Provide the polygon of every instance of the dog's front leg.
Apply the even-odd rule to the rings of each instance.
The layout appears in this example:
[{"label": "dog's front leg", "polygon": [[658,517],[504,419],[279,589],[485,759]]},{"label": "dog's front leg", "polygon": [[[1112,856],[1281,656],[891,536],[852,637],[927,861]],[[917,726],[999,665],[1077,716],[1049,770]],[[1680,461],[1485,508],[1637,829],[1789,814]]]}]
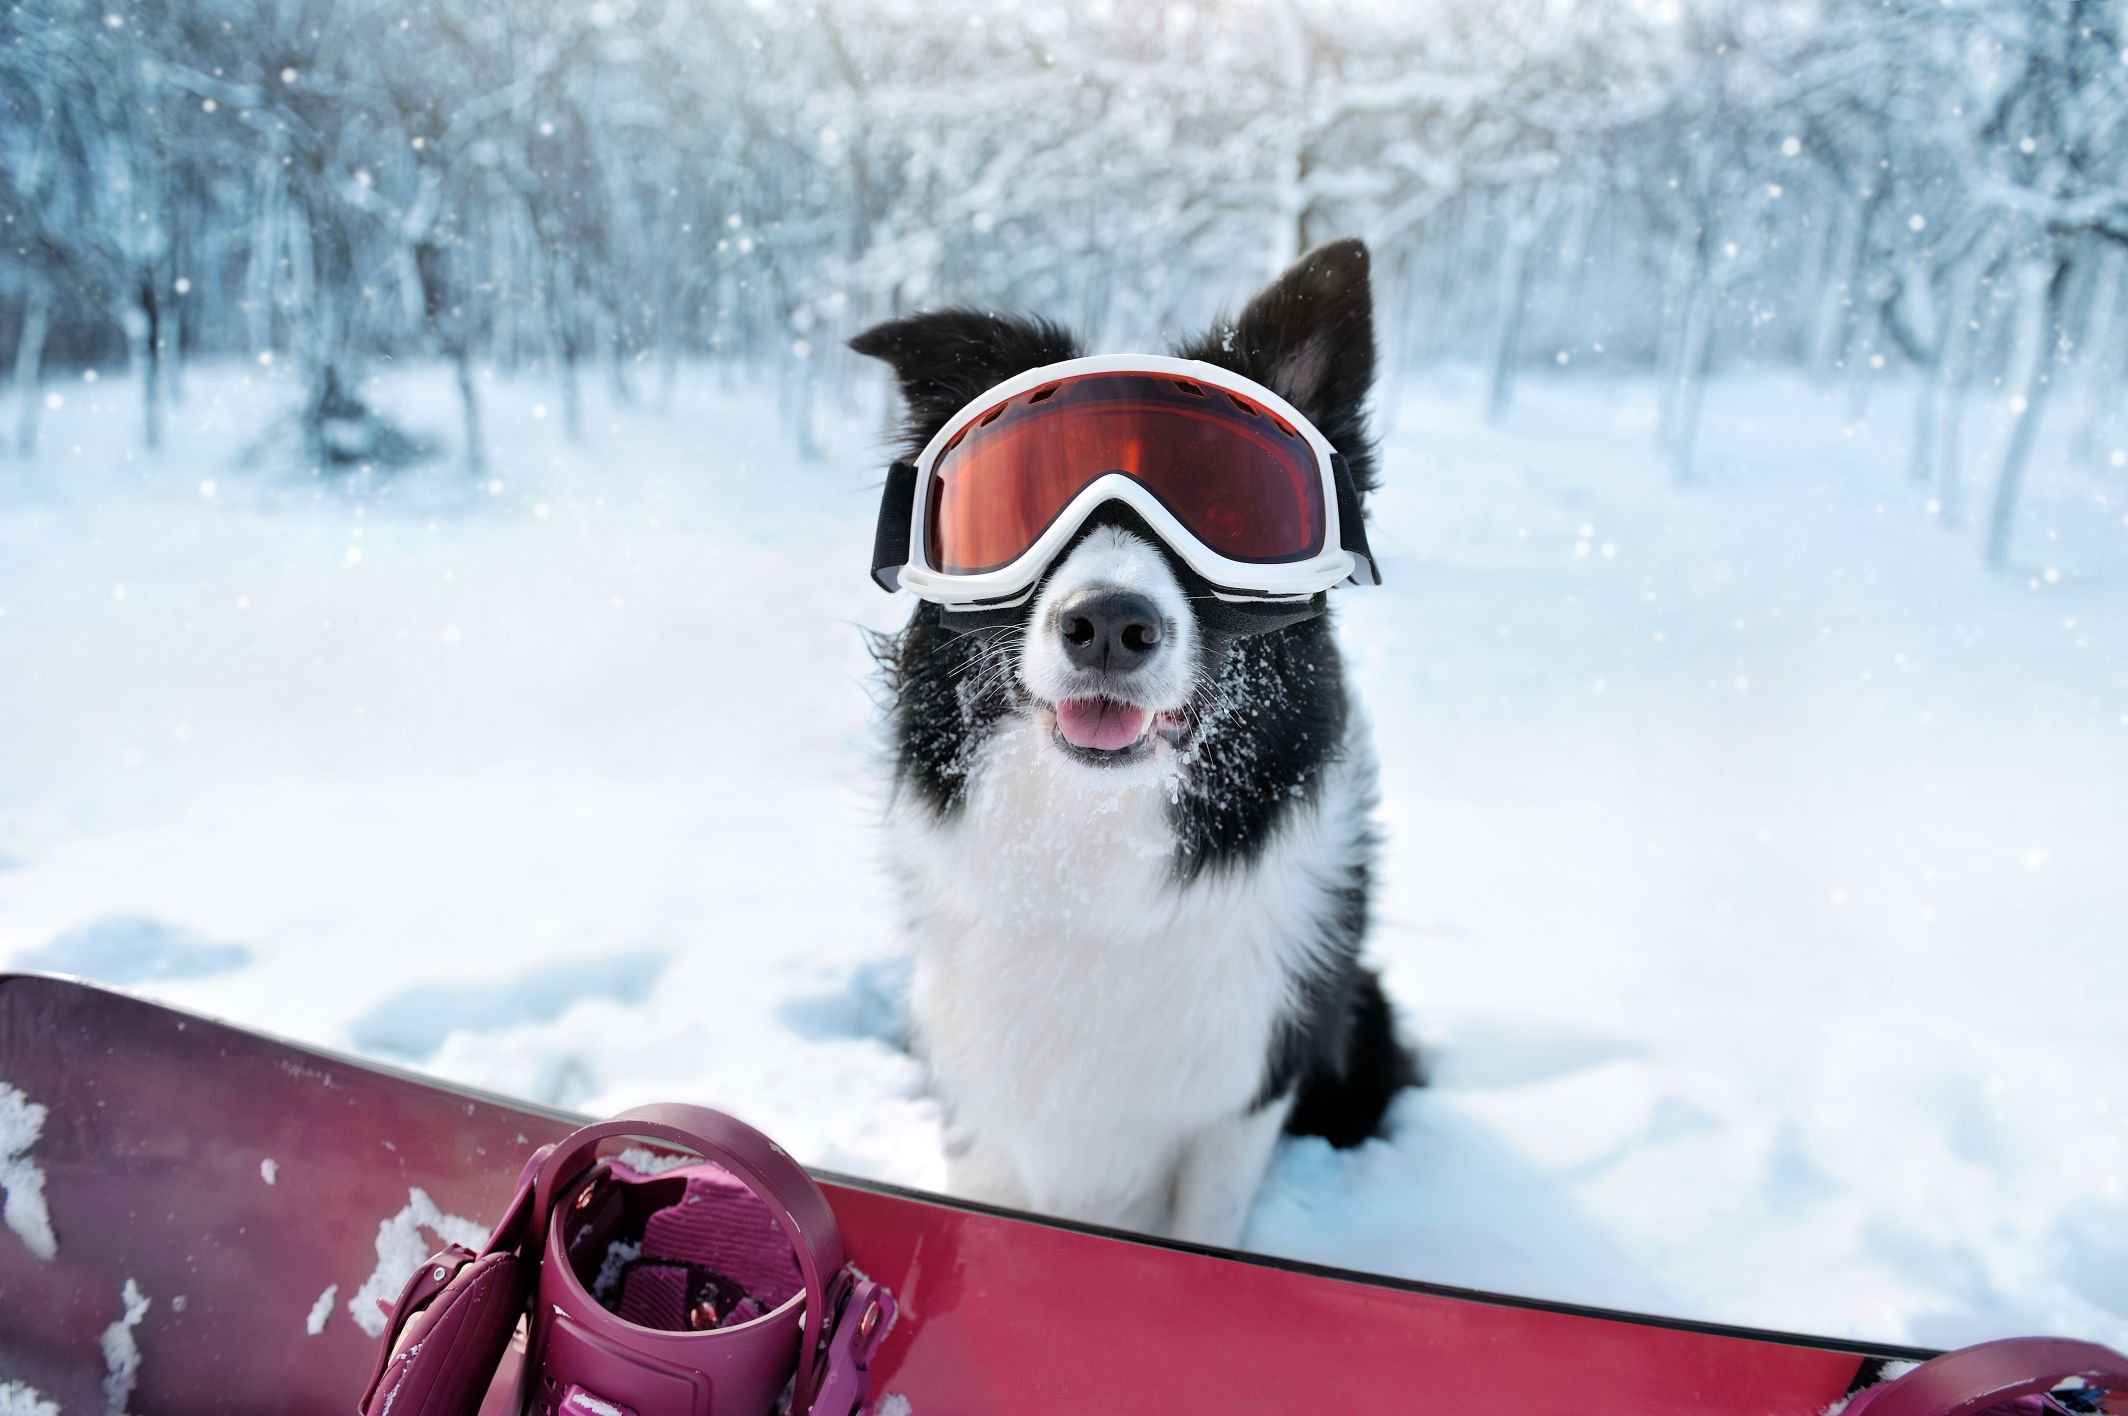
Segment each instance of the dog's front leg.
[{"label": "dog's front leg", "polygon": [[1238,1245],[1251,1207],[1293,1103],[1290,1094],[1259,1109],[1206,1128],[1184,1145],[1177,1173],[1171,1231],[1175,1238],[1230,1249]]}]

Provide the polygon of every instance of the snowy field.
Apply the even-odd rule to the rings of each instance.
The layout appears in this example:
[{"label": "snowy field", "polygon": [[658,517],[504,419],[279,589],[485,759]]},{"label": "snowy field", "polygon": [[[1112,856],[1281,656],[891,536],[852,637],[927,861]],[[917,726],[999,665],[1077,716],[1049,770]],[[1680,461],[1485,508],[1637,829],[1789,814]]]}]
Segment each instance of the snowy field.
[{"label": "snowy field", "polygon": [[[2011,577],[1983,575],[1972,538],[1938,531],[1903,478],[1910,391],[1881,393],[1873,420],[1798,381],[1731,379],[1711,388],[1702,487],[1676,491],[1651,454],[1652,388],[1593,376],[1528,384],[1504,427],[1485,426],[1471,380],[1427,374],[1395,409],[1374,533],[1390,586],[1342,597],[1343,625],[1385,764],[1386,883],[1372,946],[1438,1080],[1399,1105],[1394,1140],[1348,1153],[1289,1143],[1247,1233],[1252,1248],[1441,1281],[1734,1322],[1942,1345],[2035,1329],[2128,1341],[2128,474],[2071,473],[2061,448],[2042,447]],[[491,387],[492,481],[475,487],[441,464],[367,496],[276,484],[239,458],[286,386],[232,369],[196,371],[161,458],[135,455],[134,395],[114,380],[66,386],[36,465],[0,461],[0,965],[73,971],[281,1033],[592,1112],[663,1096],[720,1104],[771,1130],[812,1163],[926,1187],[942,1179],[937,1110],[897,1038],[899,969],[876,842],[882,785],[859,626],[890,627],[906,610],[866,581],[883,393],[867,384],[809,464],[776,431],[772,394],[693,375],[675,412],[593,410],[585,442],[569,446],[535,385]],[[404,374],[380,395],[416,427],[455,427],[446,379]]]}]

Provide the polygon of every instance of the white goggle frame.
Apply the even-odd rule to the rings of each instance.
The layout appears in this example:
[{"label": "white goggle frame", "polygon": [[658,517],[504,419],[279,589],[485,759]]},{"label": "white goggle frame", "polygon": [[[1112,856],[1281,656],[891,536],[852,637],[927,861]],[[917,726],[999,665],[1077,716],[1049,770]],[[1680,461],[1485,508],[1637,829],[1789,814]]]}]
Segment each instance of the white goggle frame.
[{"label": "white goggle frame", "polygon": [[[1153,355],[1103,355],[1068,360],[1031,369],[989,388],[948,419],[916,458],[902,564],[891,563],[891,552],[876,549],[875,579],[886,589],[905,588],[923,599],[951,607],[1009,608],[1025,601],[1055,558],[1098,506],[1117,501],[1135,511],[1221,598],[1240,601],[1306,599],[1339,583],[1380,584],[1379,575],[1357,524],[1358,502],[1342,460],[1314,424],[1277,393],[1246,377],[1205,362]],[[1268,564],[1230,559],[1203,543],[1143,484],[1123,472],[1104,473],[1079,492],[1026,551],[998,569],[962,575],[943,571],[929,562],[923,521],[938,462],[954,436],[995,405],[1062,379],[1103,373],[1141,373],[1186,379],[1245,396],[1277,414],[1297,431],[1315,455],[1325,520],[1321,551],[1307,560]],[[880,540],[887,542],[891,528],[882,522]]]}]

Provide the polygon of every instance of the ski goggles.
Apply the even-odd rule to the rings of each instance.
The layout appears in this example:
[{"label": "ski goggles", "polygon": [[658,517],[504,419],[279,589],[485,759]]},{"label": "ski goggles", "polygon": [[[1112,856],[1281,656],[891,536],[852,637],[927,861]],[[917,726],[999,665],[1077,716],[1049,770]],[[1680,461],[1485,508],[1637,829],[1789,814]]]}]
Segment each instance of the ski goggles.
[{"label": "ski goggles", "polygon": [[1340,582],[1380,583],[1364,531],[1357,492],[1343,459],[1309,421],[1275,392],[1243,376],[1203,362],[1156,356],[1102,356],[1069,360],[1029,370],[985,391],[946,422],[913,462],[895,462],[888,475],[875,540],[873,577],[886,590],[901,588],[951,608],[1004,609],[1023,600],[1095,509],[1111,502],[1128,506],[1225,600],[1305,600]]}]

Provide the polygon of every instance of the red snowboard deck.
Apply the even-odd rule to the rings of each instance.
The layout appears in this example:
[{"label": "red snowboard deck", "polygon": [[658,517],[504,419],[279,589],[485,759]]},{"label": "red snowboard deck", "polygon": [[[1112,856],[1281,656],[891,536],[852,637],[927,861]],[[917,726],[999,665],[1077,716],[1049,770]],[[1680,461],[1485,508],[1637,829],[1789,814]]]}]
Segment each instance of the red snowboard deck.
[{"label": "red snowboard deck", "polygon": [[[582,1119],[454,1088],[64,979],[0,975],[0,1083],[47,1109],[38,1139],[14,1160],[0,1152],[0,1180],[41,1171],[56,1256],[40,1258],[13,1228],[0,1228],[0,1382],[23,1381],[69,1412],[107,1409],[105,1335],[117,1323],[140,1353],[129,1410],[152,1415],[351,1412],[375,1350],[349,1304],[375,1274],[394,1296],[406,1271],[443,1241],[421,1222],[441,1212],[486,1228],[507,1198],[523,1156]],[[854,1262],[897,1292],[903,1317],[874,1366],[874,1396],[905,1396],[913,1416],[1074,1416],[1127,1412],[1573,1412],[1583,1416],[1812,1416],[1846,1392],[1869,1359],[1929,1354],[1578,1309],[1195,1249],[1021,1217],[822,1173]],[[379,1226],[396,1215],[419,1251],[401,1267],[380,1263]],[[150,1305],[130,1328],[123,1323],[127,1283]]]}]

